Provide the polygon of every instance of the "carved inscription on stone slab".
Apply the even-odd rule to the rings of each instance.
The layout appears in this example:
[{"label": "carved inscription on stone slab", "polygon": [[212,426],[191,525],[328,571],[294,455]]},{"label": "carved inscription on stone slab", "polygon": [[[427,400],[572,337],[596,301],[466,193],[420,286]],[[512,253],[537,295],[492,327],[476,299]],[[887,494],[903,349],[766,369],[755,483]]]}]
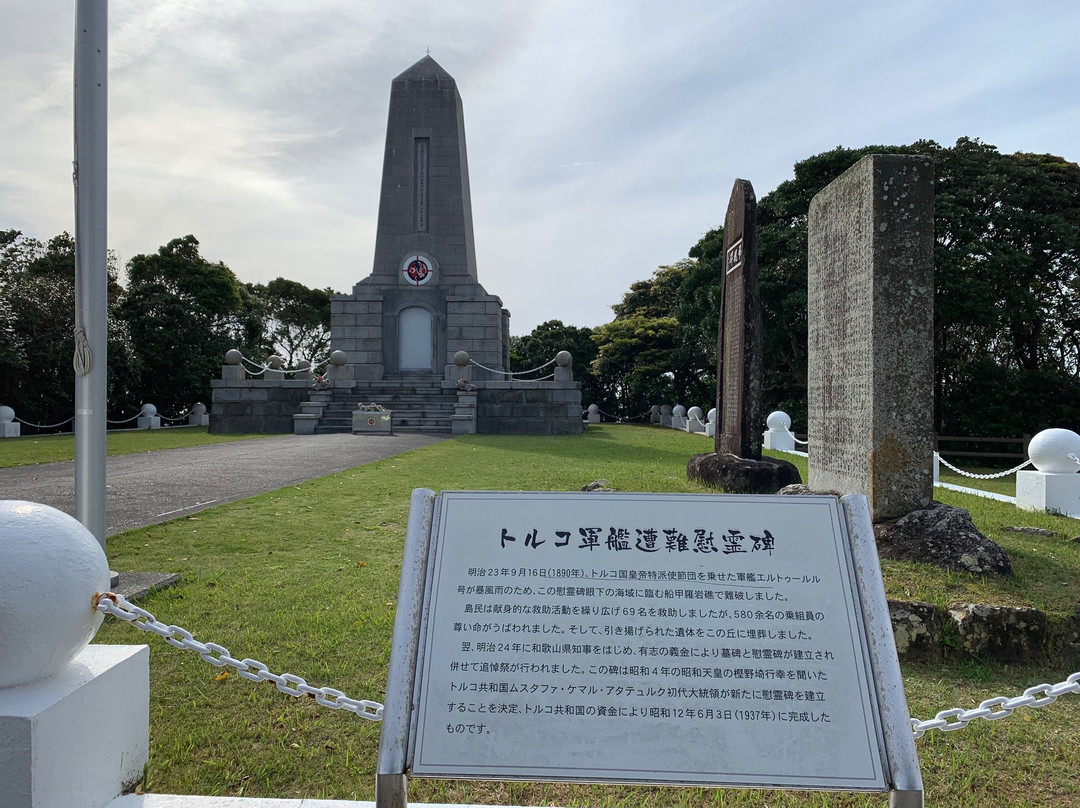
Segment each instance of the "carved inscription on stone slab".
[{"label": "carved inscription on stone slab", "polygon": [[932,502],[934,235],[933,170],[928,157],[897,155],[867,155],[813,198],[810,207],[808,229],[808,357],[809,485],[814,489],[866,494],[875,520],[899,517]]},{"label": "carved inscription on stone slab", "polygon": [[446,492],[438,507],[426,625],[412,772],[414,776],[548,780],[681,783],[882,790],[885,786],[878,741],[879,727],[844,520],[836,497],[810,497],[478,492]]},{"label": "carved inscription on stone slab", "polygon": [[747,459],[760,460],[763,408],[761,396],[762,350],[761,308],[757,272],[756,220],[756,198],[750,182],[740,179],[735,182],[724,223],[724,263],[723,300],[718,343],[717,376],[717,407],[721,424],[716,434],[715,449],[717,453],[730,453]]}]

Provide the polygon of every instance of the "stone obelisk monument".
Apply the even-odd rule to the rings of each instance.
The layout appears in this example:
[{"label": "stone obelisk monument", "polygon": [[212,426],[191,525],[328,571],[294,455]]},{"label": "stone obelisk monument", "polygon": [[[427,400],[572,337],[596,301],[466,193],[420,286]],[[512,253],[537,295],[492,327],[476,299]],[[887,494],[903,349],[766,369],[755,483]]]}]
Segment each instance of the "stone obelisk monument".
[{"label": "stone obelisk monument", "polygon": [[764,423],[762,394],[763,346],[762,311],[757,271],[756,198],[750,181],[736,178],[725,217],[721,314],[718,332],[717,359],[717,411],[721,417],[715,440],[715,452],[694,455],[688,463],[688,476],[731,493],[773,493],[788,484],[801,482],[797,469],[786,461],[762,457],[761,446]]},{"label": "stone obelisk monument", "polygon": [[[347,354],[347,374],[361,388],[364,380],[422,376],[456,379],[461,370],[454,365],[454,354],[464,349],[477,363],[496,370],[509,370],[509,316],[499,298],[490,294],[478,283],[462,101],[454,79],[429,55],[392,80],[373,272],[354,287],[352,294],[332,300],[332,347]],[[475,378],[486,378],[487,372],[474,366],[470,370]]]},{"label": "stone obelisk monument", "polygon": [[720,429],[716,432],[715,447],[717,454],[732,454],[747,460],[760,460],[762,427],[764,420],[762,397],[763,350],[762,341],[762,313],[758,281],[756,227],[756,197],[750,181],[735,179],[724,224],[723,291],[717,355],[717,411],[720,415]]}]

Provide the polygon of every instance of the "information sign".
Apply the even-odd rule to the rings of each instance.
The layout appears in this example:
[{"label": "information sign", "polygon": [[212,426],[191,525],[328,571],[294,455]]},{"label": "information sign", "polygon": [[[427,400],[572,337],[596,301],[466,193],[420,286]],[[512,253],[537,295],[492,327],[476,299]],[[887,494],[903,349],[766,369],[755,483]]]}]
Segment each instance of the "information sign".
[{"label": "information sign", "polygon": [[841,504],[834,496],[778,497],[709,495],[446,492],[436,502],[418,657],[408,765],[410,775],[432,777],[733,785],[881,791],[889,788],[884,737],[851,550]]}]

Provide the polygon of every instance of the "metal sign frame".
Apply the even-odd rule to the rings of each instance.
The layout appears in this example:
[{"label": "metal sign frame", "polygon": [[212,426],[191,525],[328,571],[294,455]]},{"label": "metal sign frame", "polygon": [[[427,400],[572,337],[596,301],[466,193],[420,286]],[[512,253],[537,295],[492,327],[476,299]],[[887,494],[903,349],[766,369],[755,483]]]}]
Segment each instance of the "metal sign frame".
[{"label": "metal sign frame", "polygon": [[[423,678],[425,649],[444,640],[440,637],[428,637],[439,551],[438,538],[451,525],[439,525],[440,517],[458,497],[507,503],[523,501],[567,499],[568,503],[612,506],[612,495],[567,493],[477,492],[447,492],[441,498],[427,488],[413,491],[404,552],[379,751],[376,786],[376,803],[379,808],[404,808],[407,804],[407,775],[412,774],[416,756],[417,722],[425,692]],[[865,729],[876,741],[873,754],[878,754],[883,786],[860,787],[856,790],[888,791],[893,808],[916,808],[923,805],[923,789],[867,502],[863,495],[849,495],[839,499],[841,543],[846,542],[847,570],[854,607],[851,611],[860,636],[855,654],[862,657],[859,667],[872,708]],[[669,785],[685,782],[692,785],[731,787],[857,789],[843,785],[833,786],[825,775],[805,784],[789,778],[776,782],[727,780],[720,782],[698,779],[680,780],[666,775],[651,779],[638,769],[633,776],[578,777],[574,773],[536,776],[495,766],[499,771],[471,771],[466,774],[427,769],[416,776],[463,778],[651,783]],[[619,494],[618,498],[662,499],[702,506],[752,502],[755,508],[767,507],[772,498],[785,510],[829,500],[836,509],[835,497],[743,497],[727,495],[691,495]]]}]

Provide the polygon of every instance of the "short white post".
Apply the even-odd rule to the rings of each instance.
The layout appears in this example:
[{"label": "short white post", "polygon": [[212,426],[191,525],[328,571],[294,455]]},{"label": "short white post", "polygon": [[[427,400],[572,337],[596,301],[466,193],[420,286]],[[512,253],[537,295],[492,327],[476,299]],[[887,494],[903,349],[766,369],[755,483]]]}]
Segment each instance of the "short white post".
[{"label": "short white post", "polygon": [[73,518],[44,504],[0,500],[0,803],[6,808],[103,808],[140,777],[148,756],[149,710],[149,652],[147,646],[87,646],[103,620],[93,598],[108,589],[110,577],[107,559],[93,534]]},{"label": "short white post", "polygon": [[21,437],[21,424],[14,421],[15,415],[14,410],[8,406],[0,406],[0,438]]},{"label": "short white post", "polygon": [[591,424],[596,423],[600,423],[600,409],[595,403],[589,405],[587,409],[587,422]]},{"label": "short white post", "polygon": [[701,408],[693,405],[687,412],[687,419],[686,428],[688,432],[704,434],[706,429],[703,412]]},{"label": "short white post", "polygon": [[188,424],[191,426],[209,426],[209,416],[205,404],[198,402],[192,406],[188,416]]},{"label": "short white post", "polygon": [[161,425],[161,420],[157,413],[156,405],[148,403],[142,405],[137,421],[137,429],[158,429]]},{"label": "short white post", "polygon": [[672,419],[673,409],[671,405],[666,404],[660,406],[660,425],[670,427],[672,424]]},{"label": "short white post", "polygon": [[661,407],[658,405],[652,405],[649,410],[649,419],[651,424],[661,424]]},{"label": "short white post", "polygon": [[1070,430],[1055,428],[1042,431],[1033,437],[1028,447],[1028,453],[1035,470],[1018,471],[1016,477],[1016,506],[1024,510],[1054,513],[1080,518],[1080,461],[1080,435]]},{"label": "short white post", "polygon": [[715,437],[716,433],[716,429],[717,409],[714,407],[708,411],[706,418],[707,418],[705,433],[707,437]]},{"label": "short white post", "polygon": [[790,433],[791,419],[787,414],[781,411],[773,411],[767,418],[767,429],[763,434],[763,448],[776,451],[790,452],[795,450],[795,443],[794,436]]},{"label": "short white post", "polygon": [[677,405],[672,408],[670,425],[672,429],[682,430],[686,430],[686,408],[681,405]]},{"label": "short white post", "polygon": [[940,481],[940,453],[934,450],[933,457],[933,481],[936,486]]}]

